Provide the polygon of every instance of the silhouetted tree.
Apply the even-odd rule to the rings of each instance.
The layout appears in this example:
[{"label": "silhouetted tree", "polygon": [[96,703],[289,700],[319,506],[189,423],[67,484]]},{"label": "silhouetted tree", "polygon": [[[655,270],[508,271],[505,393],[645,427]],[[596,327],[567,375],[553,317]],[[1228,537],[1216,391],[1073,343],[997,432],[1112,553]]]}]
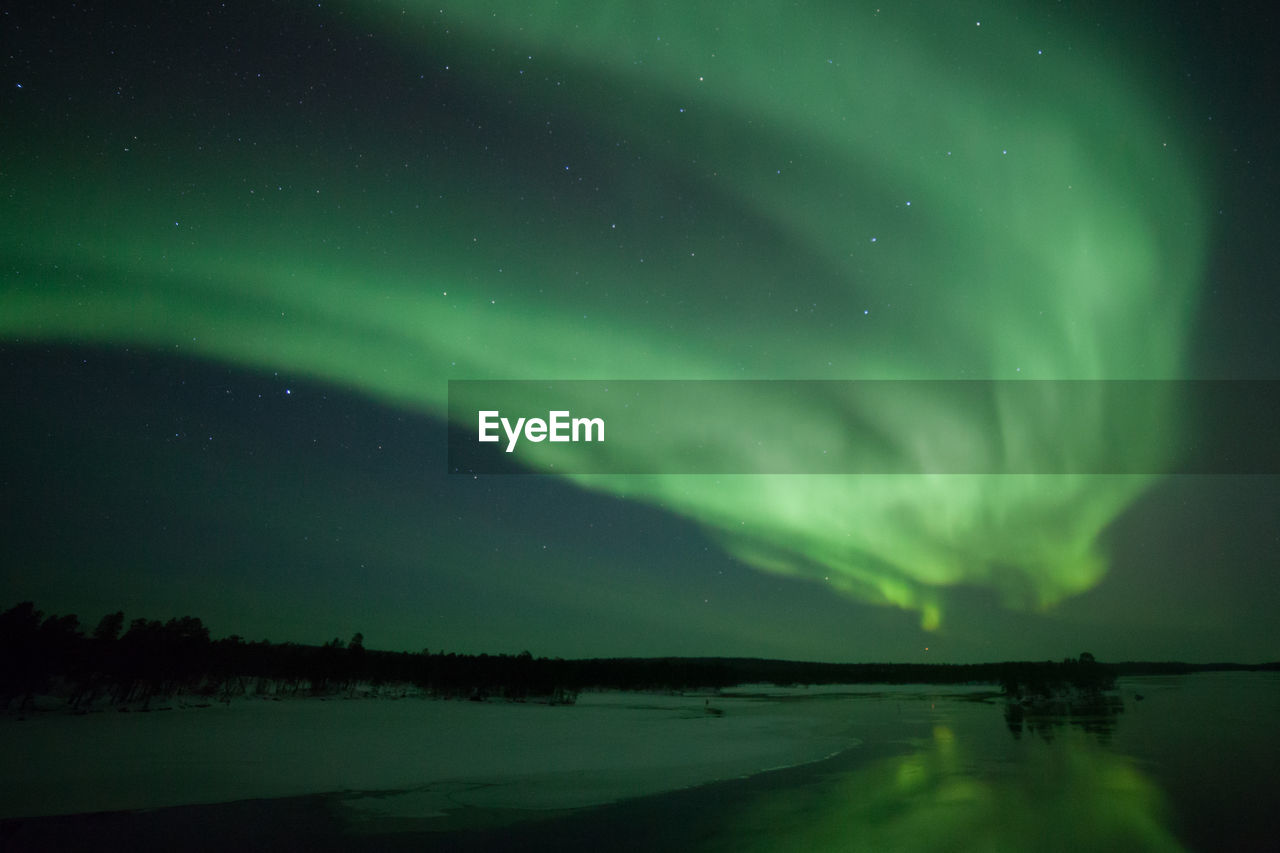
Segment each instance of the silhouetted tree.
[{"label": "silhouetted tree", "polygon": [[123,629],[124,617],[123,611],[118,611],[104,615],[93,632],[93,638],[100,643],[111,643],[118,639]]},{"label": "silhouetted tree", "polygon": [[80,631],[78,618],[74,613],[61,616],[50,614],[41,625],[37,642],[37,654],[44,679],[60,674],[75,679],[83,667],[83,662],[79,652],[83,636]]},{"label": "silhouetted tree", "polygon": [[348,666],[347,677],[348,686],[353,682],[365,679],[367,675],[366,668],[364,637],[361,632],[356,632],[348,644],[347,655]]},{"label": "silhouetted tree", "polygon": [[43,612],[36,609],[33,602],[25,600],[0,615],[0,675],[3,679],[3,698],[6,704],[15,697],[21,697],[23,707],[29,705],[34,692],[41,687],[44,676],[38,638]]},{"label": "silhouetted tree", "polygon": [[[0,613],[0,705],[22,696],[24,708],[42,690],[68,694],[73,707],[92,700],[108,687],[120,702],[187,690],[229,697],[253,690],[255,683],[262,692],[295,692],[307,683],[317,695],[348,687],[357,679],[375,684],[413,683],[437,695],[459,697],[473,695],[516,699],[545,697],[568,701],[580,688],[643,689],[713,688],[745,683],[804,684],[1001,683],[1012,701],[1037,704],[1036,695],[1085,707],[1114,683],[1115,674],[1178,673],[1219,669],[1280,669],[1280,664],[1257,665],[1153,663],[1101,664],[1088,652],[1064,660],[961,665],[933,664],[844,664],[719,658],[606,659],[573,660],[536,658],[526,649],[517,654],[395,653],[367,649],[363,633],[356,633],[346,645],[338,637],[320,646],[263,641],[248,643],[236,635],[213,643],[202,620],[190,616],[161,621],[139,618],[125,624],[123,611],[105,615],[89,639],[82,635],[76,616],[45,615],[27,601]],[[1021,722],[1018,710],[1007,714],[1011,730]]]}]

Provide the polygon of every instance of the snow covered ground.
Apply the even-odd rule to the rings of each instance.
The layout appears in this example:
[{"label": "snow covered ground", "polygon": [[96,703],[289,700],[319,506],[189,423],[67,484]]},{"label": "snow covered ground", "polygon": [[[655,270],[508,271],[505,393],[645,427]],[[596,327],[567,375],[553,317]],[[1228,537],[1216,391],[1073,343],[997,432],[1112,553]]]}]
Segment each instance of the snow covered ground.
[{"label": "snow covered ground", "polygon": [[0,818],[136,809],[349,791],[341,800],[352,817],[426,817],[459,806],[548,809],[572,808],[676,789],[821,759],[858,743],[846,706],[830,701],[795,701],[793,690],[789,698],[584,692],[574,706],[424,700],[235,700],[230,705],[136,713],[102,712],[80,717],[48,714],[25,720],[0,719],[0,754],[7,756],[0,782]]}]

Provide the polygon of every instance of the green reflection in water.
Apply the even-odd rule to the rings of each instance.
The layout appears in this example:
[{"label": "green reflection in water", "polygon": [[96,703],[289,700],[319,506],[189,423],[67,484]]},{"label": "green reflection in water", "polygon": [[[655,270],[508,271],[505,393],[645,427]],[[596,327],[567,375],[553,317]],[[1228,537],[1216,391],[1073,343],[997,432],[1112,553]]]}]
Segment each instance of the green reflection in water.
[{"label": "green reflection in water", "polygon": [[1028,850],[1113,850],[1172,851],[1184,849],[1164,823],[1164,795],[1128,759],[1106,751],[1085,733],[1066,728],[1052,746],[1039,740],[1028,742],[1009,763],[967,747],[950,726],[938,724],[915,751],[821,780],[815,784],[762,796],[745,804],[731,824],[704,850],[952,850],[995,851]]}]

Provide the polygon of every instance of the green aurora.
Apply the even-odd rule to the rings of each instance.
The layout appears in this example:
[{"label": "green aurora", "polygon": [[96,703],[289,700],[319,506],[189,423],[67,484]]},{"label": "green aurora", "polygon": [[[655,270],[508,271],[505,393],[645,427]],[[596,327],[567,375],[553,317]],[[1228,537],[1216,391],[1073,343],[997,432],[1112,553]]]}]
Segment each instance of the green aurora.
[{"label": "green aurora", "polygon": [[[1014,4],[986,17],[961,4],[882,12],[867,4],[754,5],[565,3],[531,12],[525,3],[495,2],[477,12],[356,3],[306,12],[361,44],[365,65],[347,91],[322,56],[302,56],[329,86],[256,96],[248,68],[240,101],[223,113],[174,82],[158,81],[115,114],[23,105],[5,148],[3,334],[15,340],[136,346],[315,377],[402,407],[443,417],[448,379],[1167,379],[1181,377],[1204,240],[1190,144],[1178,137],[1169,105],[1143,81],[1141,54],[1113,57]],[[733,555],[762,570],[809,578],[862,601],[917,611],[927,629],[941,624],[949,586],[991,587],[1013,608],[1041,609],[1094,586],[1107,571],[1099,536],[1153,481],[1149,476],[634,476],[576,475],[581,486],[656,504],[702,523]],[[970,419],[924,400],[901,410],[871,413],[908,453],[920,454],[918,424],[954,421],[956,441],[982,441]],[[1055,442],[1060,426],[1018,409],[1000,410],[1000,442],[1027,453]],[[841,432],[845,424],[818,400],[796,412],[801,441]],[[675,452],[690,431],[715,428],[673,419],[650,452]],[[1139,450],[1158,453],[1177,415],[1161,411]],[[1063,441],[1097,442],[1086,412]]]}]

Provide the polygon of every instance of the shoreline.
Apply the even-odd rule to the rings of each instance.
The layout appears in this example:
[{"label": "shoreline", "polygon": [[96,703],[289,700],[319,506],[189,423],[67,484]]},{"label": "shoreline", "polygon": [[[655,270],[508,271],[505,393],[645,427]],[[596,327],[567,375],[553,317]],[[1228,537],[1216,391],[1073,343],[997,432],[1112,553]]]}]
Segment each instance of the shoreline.
[{"label": "shoreline", "polygon": [[[823,759],[789,767],[761,771],[745,777],[709,781],[693,787],[641,795],[614,802],[555,810],[461,806],[440,817],[376,817],[351,815],[344,809],[351,793],[339,792],[136,810],[0,819],[0,840],[9,851],[68,849],[90,845],[97,851],[165,849],[200,851],[306,850],[316,853],[343,853],[372,849],[395,851],[442,849],[459,852],[496,850],[563,851],[568,838],[576,849],[610,849],[616,851],[671,849],[667,825],[707,819],[726,801],[743,800],[776,787],[811,780],[908,751],[906,743],[859,744]],[[629,836],[618,837],[619,825],[631,827]]]},{"label": "shoreline", "polygon": [[620,801],[823,760],[860,744],[850,724],[829,702],[795,701],[799,697],[673,695],[605,692],[584,694],[575,706],[425,701],[269,701],[141,714],[41,715],[0,725],[0,747],[22,771],[0,779],[0,820],[133,811],[346,792],[345,811],[371,818],[423,817],[458,808],[561,810]]}]

